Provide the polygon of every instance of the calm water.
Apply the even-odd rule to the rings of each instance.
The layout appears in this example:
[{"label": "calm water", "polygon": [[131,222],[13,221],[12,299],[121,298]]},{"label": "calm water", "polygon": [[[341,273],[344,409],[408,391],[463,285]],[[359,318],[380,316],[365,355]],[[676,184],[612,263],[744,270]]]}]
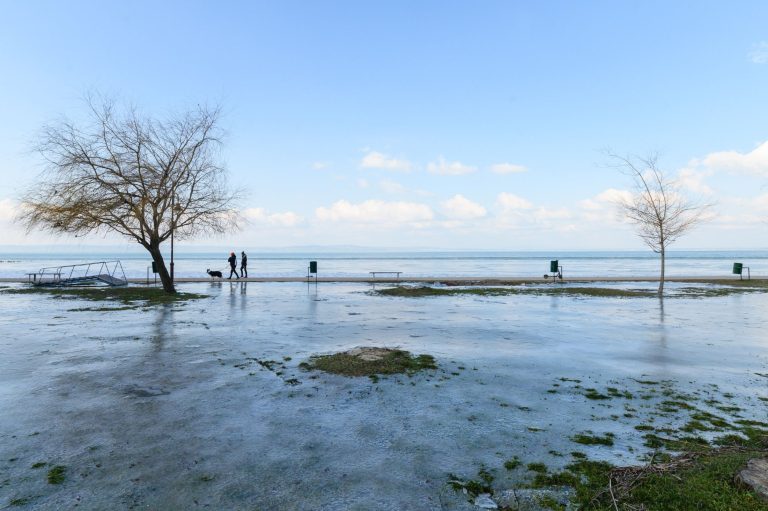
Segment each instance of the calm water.
[{"label": "calm water", "polygon": [[[330,277],[339,276],[355,277],[368,276],[369,271],[401,271],[405,277],[452,276],[525,277],[540,276],[548,270],[550,259],[558,259],[566,277],[594,276],[609,277],[653,276],[658,273],[658,256],[650,252],[405,252],[369,253],[249,253],[249,277],[296,277],[306,275],[309,260],[318,260],[320,276]],[[667,273],[671,276],[728,276],[735,261],[750,267],[753,276],[768,276],[768,253],[760,251],[679,251],[668,254]],[[92,261],[120,259],[127,276],[134,278],[144,277],[151,262],[149,257],[142,254],[98,253],[89,256],[59,253],[36,254],[0,253],[0,277],[22,277],[43,267],[76,264]],[[180,277],[205,277],[205,269],[227,271],[227,253],[177,253],[175,259],[176,275]]]}]

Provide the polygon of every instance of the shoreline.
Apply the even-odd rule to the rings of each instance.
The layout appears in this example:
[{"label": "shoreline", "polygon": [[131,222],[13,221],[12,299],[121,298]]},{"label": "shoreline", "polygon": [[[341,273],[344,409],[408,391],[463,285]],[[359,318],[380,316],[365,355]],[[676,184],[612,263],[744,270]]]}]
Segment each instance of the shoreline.
[{"label": "shoreline", "polygon": [[[384,283],[398,283],[402,284],[415,283],[436,283],[448,285],[508,285],[553,283],[552,279],[547,279],[540,277],[498,277],[476,276],[436,276],[430,277],[373,278],[369,277],[317,277],[317,283],[367,283],[371,284]],[[217,279],[193,277],[180,277],[175,279],[175,284],[192,283],[248,282],[265,283],[315,283],[315,278],[300,277],[259,277],[235,279]],[[725,284],[729,282],[746,282],[765,283],[768,279],[763,277],[742,280],[734,278],[732,274],[719,276],[690,276],[666,278],[665,282]],[[576,277],[555,281],[559,283],[600,283],[623,282],[659,282],[659,277]],[[29,283],[28,278],[6,277],[0,277],[0,283]],[[128,278],[129,284],[147,284],[147,278]]]}]

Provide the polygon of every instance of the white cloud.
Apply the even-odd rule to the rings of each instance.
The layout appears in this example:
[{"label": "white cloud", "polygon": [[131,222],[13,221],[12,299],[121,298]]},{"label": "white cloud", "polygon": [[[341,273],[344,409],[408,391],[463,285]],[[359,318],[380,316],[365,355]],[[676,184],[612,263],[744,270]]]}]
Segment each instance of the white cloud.
[{"label": "white cloud", "polygon": [[383,191],[387,193],[394,194],[401,194],[407,191],[405,187],[401,184],[394,181],[388,180],[381,180],[378,184],[379,188]]},{"label": "white cloud", "polygon": [[752,199],[751,201],[754,208],[762,212],[768,212],[768,194],[762,194]]},{"label": "white cloud", "polygon": [[491,172],[498,174],[509,174],[526,172],[527,168],[523,166],[509,163],[499,163],[491,166]]},{"label": "white cloud", "polygon": [[477,171],[477,167],[466,165],[458,161],[450,162],[446,161],[444,157],[440,156],[436,162],[430,162],[427,166],[427,170],[431,173],[439,175],[462,175],[472,173]]},{"label": "white cloud", "polygon": [[448,218],[464,220],[475,219],[484,217],[487,213],[486,209],[482,206],[470,200],[459,194],[441,203],[444,213]]},{"label": "white cloud", "polygon": [[758,64],[768,64],[768,41],[762,41],[752,46],[753,50],[749,53],[749,57],[752,62]]},{"label": "white cloud", "polygon": [[533,204],[527,200],[523,198],[507,192],[501,192],[497,198],[497,205],[505,212],[516,210],[527,210],[533,208]]},{"label": "white cloud", "polygon": [[281,226],[286,227],[292,227],[297,225],[303,221],[303,218],[299,215],[293,212],[269,213],[263,208],[248,208],[243,211],[243,216],[250,222]]},{"label": "white cloud", "polygon": [[401,160],[393,158],[379,152],[371,151],[362,158],[360,165],[363,168],[368,168],[407,172],[412,169],[412,163],[406,160]]},{"label": "white cloud", "polygon": [[359,223],[382,223],[386,224],[399,223],[414,223],[432,220],[434,215],[430,207],[424,204],[398,201],[390,202],[379,200],[368,200],[358,204],[354,204],[344,200],[340,200],[328,207],[320,207],[315,209],[315,215],[318,220],[339,222],[340,221]]},{"label": "white cloud", "polygon": [[362,178],[356,181],[358,187],[364,189],[369,187],[369,183],[366,179],[362,179]]},{"label": "white cloud", "polygon": [[318,161],[312,163],[312,168],[316,170],[320,170],[328,168],[331,165],[327,162]]},{"label": "white cloud", "polygon": [[631,192],[627,190],[622,190],[611,188],[609,188],[599,194],[595,197],[597,200],[609,203],[614,204],[618,202],[622,202],[632,200],[633,196]]},{"label": "white cloud", "polygon": [[701,171],[690,168],[683,168],[678,172],[677,183],[680,187],[702,195],[710,195],[715,192],[704,182],[704,178],[712,174],[712,171]]},{"label": "white cloud", "polygon": [[19,205],[17,202],[11,199],[2,199],[0,202],[0,221],[7,222],[11,222],[15,217],[18,211]]},{"label": "white cloud", "polygon": [[535,210],[533,217],[538,222],[545,222],[551,220],[558,220],[569,219],[574,215],[566,208],[561,208],[553,209],[542,207]]},{"label": "white cloud", "polygon": [[695,164],[699,163],[714,170],[725,170],[742,172],[760,175],[768,175],[768,141],[759,144],[753,151],[746,153],[740,153],[736,151],[726,151],[711,153],[701,161],[695,160],[691,163]]},{"label": "white cloud", "polygon": [[578,204],[581,210],[579,215],[582,225],[587,225],[588,223],[604,225],[613,225],[617,222],[624,223],[624,218],[619,207],[621,203],[627,202],[633,200],[633,194],[629,191],[609,188],[593,197],[579,201]]}]

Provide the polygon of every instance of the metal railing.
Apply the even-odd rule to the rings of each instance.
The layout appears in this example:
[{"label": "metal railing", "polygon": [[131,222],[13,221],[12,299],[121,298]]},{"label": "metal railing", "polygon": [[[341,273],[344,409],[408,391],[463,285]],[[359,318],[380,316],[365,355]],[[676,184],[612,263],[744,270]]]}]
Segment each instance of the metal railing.
[{"label": "metal railing", "polygon": [[113,260],[111,261],[103,261],[41,268],[38,272],[27,274],[30,282],[37,285],[64,285],[81,281],[94,280],[100,280],[111,285],[123,285],[128,283],[120,260]]}]

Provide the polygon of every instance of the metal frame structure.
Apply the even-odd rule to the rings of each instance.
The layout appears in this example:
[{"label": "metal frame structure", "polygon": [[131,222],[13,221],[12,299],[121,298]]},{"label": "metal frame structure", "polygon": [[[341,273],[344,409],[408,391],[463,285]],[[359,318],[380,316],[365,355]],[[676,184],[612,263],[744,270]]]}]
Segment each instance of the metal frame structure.
[{"label": "metal frame structure", "polygon": [[[100,282],[112,286],[124,286],[128,284],[121,262],[117,260],[103,261],[41,268],[38,272],[27,274],[29,282],[36,286],[68,286],[79,285],[94,282]],[[121,279],[118,275],[122,275]]]},{"label": "metal frame structure", "polygon": [[[745,266],[741,263],[734,263],[732,274],[737,274],[740,276],[740,280],[743,280],[743,271],[746,269],[748,276],[747,280],[751,280],[751,276],[750,269],[749,267]],[[741,271],[736,271],[737,269]]]},{"label": "metal frame structure", "polygon": [[558,279],[562,281],[563,279],[563,266],[559,265],[559,260],[550,260],[550,271],[551,275],[549,274],[544,274],[542,278],[547,279],[552,278],[554,283]]}]

